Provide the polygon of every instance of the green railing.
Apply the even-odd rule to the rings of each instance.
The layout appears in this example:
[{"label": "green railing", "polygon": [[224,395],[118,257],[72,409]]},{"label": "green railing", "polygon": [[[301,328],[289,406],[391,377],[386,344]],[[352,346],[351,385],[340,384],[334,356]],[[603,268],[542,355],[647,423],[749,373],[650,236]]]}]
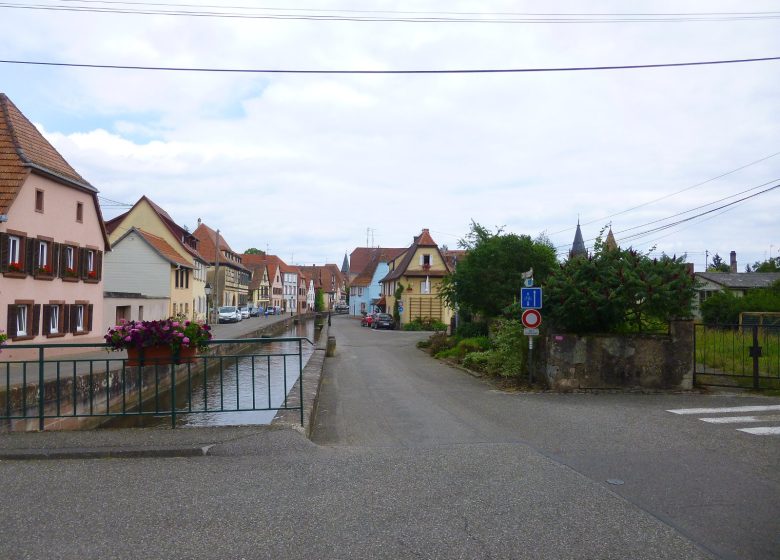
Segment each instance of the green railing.
[{"label": "green railing", "polygon": [[[263,338],[210,340],[208,351],[197,355],[188,363],[163,363],[159,360],[145,360],[142,365],[129,365],[125,354],[109,352],[106,344],[16,344],[5,348],[33,350],[37,357],[4,361],[0,353],[0,428],[14,429],[14,422],[37,423],[37,430],[44,431],[47,421],[91,418],[171,416],[171,427],[176,427],[178,417],[184,414],[198,414],[298,410],[303,425],[303,343],[314,344],[305,337]],[[91,354],[85,356],[61,355],[62,348],[81,349]],[[297,396],[290,392],[297,380]],[[97,355],[102,349],[106,357]]]}]

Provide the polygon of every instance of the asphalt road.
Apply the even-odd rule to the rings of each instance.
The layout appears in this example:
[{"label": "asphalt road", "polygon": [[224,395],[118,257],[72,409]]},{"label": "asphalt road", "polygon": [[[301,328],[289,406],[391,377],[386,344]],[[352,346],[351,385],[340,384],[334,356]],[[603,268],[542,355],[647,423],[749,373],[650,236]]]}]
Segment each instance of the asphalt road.
[{"label": "asphalt road", "polygon": [[[694,546],[716,557],[739,559],[780,558],[780,436],[757,436],[738,431],[733,424],[712,424],[699,421],[700,415],[678,415],[666,411],[691,408],[780,405],[780,399],[731,395],[667,394],[510,394],[494,391],[489,384],[436,362],[412,345],[420,336],[414,333],[372,331],[341,320],[335,324],[340,353],[328,366],[322,392],[314,441],[324,446],[412,450],[472,449],[482,457],[481,470],[516,473],[501,482],[504,496],[511,499],[530,467],[522,462],[502,464],[506,457],[492,456],[491,450],[520,450],[581,477],[582,486],[604,498],[619,497],[622,505],[646,516]],[[584,497],[575,492],[558,505],[561,512],[576,512]],[[521,515],[505,526],[508,533],[523,532],[526,519]],[[594,522],[606,528],[615,518],[610,511],[599,511]],[[567,515],[547,519],[550,528],[566,526]],[[624,558],[651,557],[647,551]],[[605,549],[591,557],[608,557]],[[473,486],[467,478],[455,484]],[[619,542],[607,545],[611,554]],[[780,425],[780,418],[775,416],[773,426]]]},{"label": "asphalt road", "polygon": [[[432,360],[413,345],[423,334],[364,330],[348,317],[334,317],[330,334],[337,336],[337,354],[327,361],[313,443],[292,429],[253,428],[159,430],[1,436],[2,447],[140,444],[145,442],[212,445],[209,457],[0,461],[0,558],[174,558],[394,558],[653,559],[778,558],[778,439],[751,435],[665,410],[694,406],[780,402],[776,399],[693,396],[502,394],[479,380]],[[606,479],[622,479],[620,487],[607,483]]]}]

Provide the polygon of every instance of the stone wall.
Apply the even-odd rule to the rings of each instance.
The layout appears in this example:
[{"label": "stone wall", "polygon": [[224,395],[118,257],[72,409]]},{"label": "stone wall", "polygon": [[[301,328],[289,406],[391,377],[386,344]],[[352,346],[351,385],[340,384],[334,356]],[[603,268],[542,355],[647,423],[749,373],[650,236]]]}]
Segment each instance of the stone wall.
[{"label": "stone wall", "polygon": [[691,389],[693,370],[693,321],[671,321],[669,335],[598,335],[580,336],[569,334],[551,334],[546,341],[546,366],[544,371],[549,386],[559,390],[594,389],[600,388]]}]

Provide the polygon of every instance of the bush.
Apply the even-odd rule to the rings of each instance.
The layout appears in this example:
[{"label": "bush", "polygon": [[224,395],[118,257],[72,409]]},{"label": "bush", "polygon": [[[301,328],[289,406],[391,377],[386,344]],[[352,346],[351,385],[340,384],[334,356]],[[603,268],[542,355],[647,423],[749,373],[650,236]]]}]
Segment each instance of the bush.
[{"label": "bush", "polygon": [[488,324],[483,322],[466,322],[460,324],[456,330],[455,334],[459,337],[464,338],[470,338],[484,336],[488,336],[489,332]]},{"label": "bush", "polygon": [[488,373],[504,377],[515,377],[523,375],[526,371],[526,363],[528,348],[527,338],[523,334],[523,324],[517,320],[500,319],[495,322],[493,328],[493,350],[488,353],[486,369]]},{"label": "bush", "polygon": [[738,297],[729,292],[719,292],[712,295],[702,303],[701,310],[703,321],[708,324],[738,324],[740,312],[780,312],[780,281],[769,288],[752,290],[743,297]]},{"label": "bush", "polygon": [[441,322],[427,317],[423,318],[418,317],[413,321],[403,325],[403,331],[446,331],[448,326]]},{"label": "bush", "polygon": [[449,348],[434,353],[437,358],[455,358],[460,364],[467,354],[484,351],[491,349],[491,343],[489,337],[478,337],[459,340],[456,336],[450,338],[451,343]]},{"label": "bush", "polygon": [[491,358],[492,351],[487,351],[485,352],[473,352],[465,355],[462,362],[463,366],[471,370],[484,373],[487,372],[489,362]]},{"label": "bush", "polygon": [[457,341],[449,337],[443,332],[437,332],[429,337],[429,347],[432,354],[437,355],[442,352],[451,349]]}]

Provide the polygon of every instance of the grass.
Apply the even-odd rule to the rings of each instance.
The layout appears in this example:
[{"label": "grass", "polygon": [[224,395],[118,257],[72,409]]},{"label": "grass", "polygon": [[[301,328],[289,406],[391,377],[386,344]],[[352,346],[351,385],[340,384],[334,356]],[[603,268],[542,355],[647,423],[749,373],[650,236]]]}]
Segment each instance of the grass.
[{"label": "grass", "polygon": [[[701,366],[715,374],[731,374],[735,376],[747,376],[743,378],[735,377],[733,379],[738,386],[752,387],[753,359],[750,354],[750,349],[753,345],[753,334],[751,329],[729,328],[713,328],[702,325],[696,325],[696,340],[695,359],[698,370]],[[774,329],[759,329],[758,343],[762,350],[762,356],[758,359],[759,375],[763,378],[769,378],[770,386],[780,382],[780,330]]]}]

